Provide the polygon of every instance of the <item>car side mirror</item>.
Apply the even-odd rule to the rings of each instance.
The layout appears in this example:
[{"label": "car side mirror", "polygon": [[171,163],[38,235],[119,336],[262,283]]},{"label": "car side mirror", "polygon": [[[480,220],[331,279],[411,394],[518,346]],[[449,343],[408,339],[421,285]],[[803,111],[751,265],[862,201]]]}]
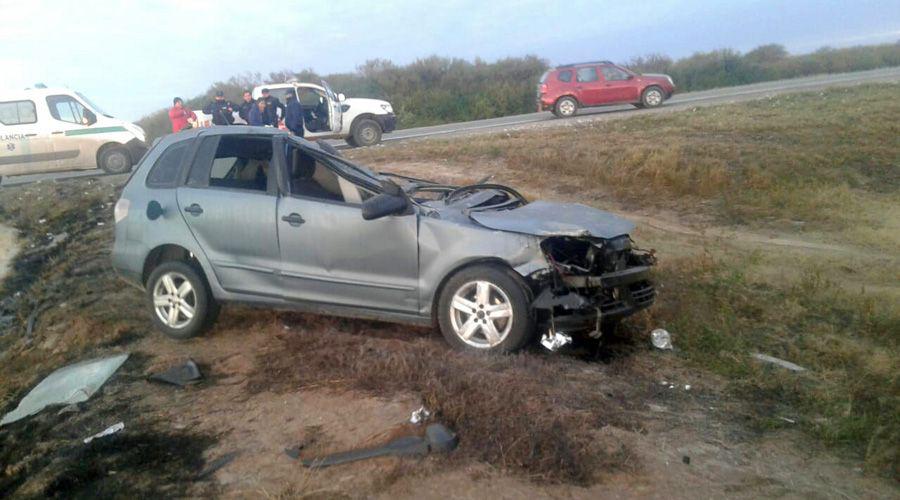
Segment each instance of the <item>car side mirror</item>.
[{"label": "car side mirror", "polygon": [[345,94],[341,93],[338,94],[338,99],[340,102],[344,102],[346,99],[346,98]]},{"label": "car side mirror", "polygon": [[399,213],[405,210],[408,205],[408,201],[406,197],[385,193],[381,193],[370,198],[363,202],[362,207],[362,216],[364,220],[372,220]]},{"label": "car side mirror", "polygon": [[164,214],[164,210],[158,201],[153,200],[148,203],[146,213],[148,219],[152,221],[157,219]]}]

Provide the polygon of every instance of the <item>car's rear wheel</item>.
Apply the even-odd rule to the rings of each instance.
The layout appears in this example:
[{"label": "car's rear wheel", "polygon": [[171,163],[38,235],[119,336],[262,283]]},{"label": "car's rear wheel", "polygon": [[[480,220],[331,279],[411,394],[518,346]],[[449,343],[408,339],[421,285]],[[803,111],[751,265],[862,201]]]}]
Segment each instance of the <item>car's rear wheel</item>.
[{"label": "car's rear wheel", "polygon": [[651,86],[643,91],[641,101],[643,107],[651,108],[660,106],[664,101],[665,97],[663,91],[659,87]]},{"label": "car's rear wheel", "polygon": [[345,142],[351,147],[358,147],[358,145],[352,135],[345,137]]},{"label": "car's rear wheel", "polygon": [[438,318],[441,331],[446,340],[455,348],[486,352],[511,352],[520,349],[533,338],[535,329],[534,320],[530,310],[527,290],[523,282],[508,269],[494,265],[476,265],[462,270],[450,278],[443,288],[438,305]]},{"label": "car's rear wheel", "polygon": [[370,146],[377,144],[381,141],[382,131],[381,126],[376,121],[369,119],[362,119],[355,127],[352,134],[353,140],[357,146],[363,147]]},{"label": "car's rear wheel", "polygon": [[104,150],[101,154],[98,162],[101,169],[111,174],[120,174],[130,172],[132,165],[132,160],[128,151],[120,147],[111,147]]},{"label": "car's rear wheel", "polygon": [[558,117],[563,118],[574,116],[576,114],[578,107],[577,101],[571,97],[562,97],[556,102],[553,113]]},{"label": "car's rear wheel", "polygon": [[151,274],[147,283],[148,298],[154,324],[162,333],[174,339],[182,340],[196,336],[210,326],[218,315],[219,305],[211,295],[204,279],[192,266],[180,261],[168,261],[158,266]]}]

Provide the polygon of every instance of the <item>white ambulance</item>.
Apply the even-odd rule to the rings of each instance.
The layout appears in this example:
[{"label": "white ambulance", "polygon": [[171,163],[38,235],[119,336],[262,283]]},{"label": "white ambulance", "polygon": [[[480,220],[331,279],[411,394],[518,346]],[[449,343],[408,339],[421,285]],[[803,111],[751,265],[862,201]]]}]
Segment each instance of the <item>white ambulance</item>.
[{"label": "white ambulance", "polygon": [[109,173],[126,173],[140,160],[147,148],[144,131],[136,125],[113,117],[105,113],[80,93],[65,88],[47,88],[41,87],[18,91],[7,91],[0,93],[0,177],[62,171],[100,168]]}]

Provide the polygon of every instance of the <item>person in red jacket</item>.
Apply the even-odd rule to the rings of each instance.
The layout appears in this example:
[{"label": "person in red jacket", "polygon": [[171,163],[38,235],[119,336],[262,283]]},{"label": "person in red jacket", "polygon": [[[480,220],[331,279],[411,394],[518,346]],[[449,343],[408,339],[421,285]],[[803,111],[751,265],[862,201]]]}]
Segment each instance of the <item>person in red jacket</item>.
[{"label": "person in red jacket", "polygon": [[169,117],[172,124],[173,133],[176,133],[184,129],[191,128],[195,125],[197,118],[196,114],[189,108],[185,107],[181,98],[177,97],[173,99],[173,106],[169,111]]}]

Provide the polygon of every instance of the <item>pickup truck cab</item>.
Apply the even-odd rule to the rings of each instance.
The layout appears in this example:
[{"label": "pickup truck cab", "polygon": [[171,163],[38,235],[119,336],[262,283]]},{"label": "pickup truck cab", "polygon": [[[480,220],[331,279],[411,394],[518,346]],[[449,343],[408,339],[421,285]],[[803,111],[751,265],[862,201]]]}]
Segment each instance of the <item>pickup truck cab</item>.
[{"label": "pickup truck cab", "polygon": [[82,94],[68,89],[40,87],[18,91],[0,93],[0,177],[72,170],[100,168],[109,173],[126,173],[137,163],[146,151],[145,134],[139,126],[113,117],[105,113]]}]

